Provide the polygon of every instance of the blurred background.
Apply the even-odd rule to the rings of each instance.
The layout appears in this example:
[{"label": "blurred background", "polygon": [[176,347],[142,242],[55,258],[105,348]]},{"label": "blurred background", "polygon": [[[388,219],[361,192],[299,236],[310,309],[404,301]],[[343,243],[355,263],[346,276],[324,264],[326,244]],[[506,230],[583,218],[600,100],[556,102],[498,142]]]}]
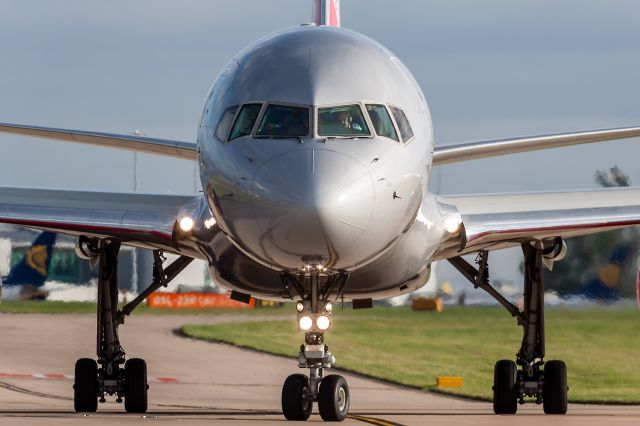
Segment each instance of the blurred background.
[{"label": "blurred background", "polygon": [[[640,64],[640,5],[637,1],[508,1],[342,0],[342,25],[380,41],[404,61],[421,85],[431,108],[437,144],[634,125],[640,124],[640,86],[637,81]],[[310,0],[164,1],[69,1],[1,0],[0,9],[0,121],[4,122],[144,135],[194,141],[204,98],[218,71],[241,49],[263,35],[312,20]],[[131,192],[193,194],[199,190],[199,180],[194,163],[142,154],[0,134],[2,152],[1,185]],[[435,193],[450,194],[560,190],[640,184],[639,141],[634,139],[487,159],[436,168],[430,186]],[[547,287],[569,301],[573,295],[610,300],[635,295],[638,231],[627,230],[567,241],[569,254],[547,278]],[[96,274],[73,255],[74,239],[57,237],[47,289],[56,289],[55,283],[88,284]],[[514,298],[522,289],[521,250],[507,250],[491,255],[492,281]],[[0,271],[7,276],[40,233],[4,227],[0,228]],[[468,304],[475,293],[457,272],[443,262],[426,290],[446,294],[457,303],[463,290]],[[124,250],[123,286],[134,292],[150,280],[149,252]],[[199,287],[210,286],[203,263],[195,263],[175,285]],[[92,297],[93,293],[82,290],[63,295],[75,298]]]}]

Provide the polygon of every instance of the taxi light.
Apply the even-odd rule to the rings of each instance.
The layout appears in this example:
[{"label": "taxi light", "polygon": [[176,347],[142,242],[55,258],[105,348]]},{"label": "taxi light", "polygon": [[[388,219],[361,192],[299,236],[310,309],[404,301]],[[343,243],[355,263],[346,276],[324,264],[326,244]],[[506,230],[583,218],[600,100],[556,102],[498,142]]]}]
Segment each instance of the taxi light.
[{"label": "taxi light", "polygon": [[304,309],[304,304],[301,302],[297,302],[296,307],[297,312],[302,312]]},{"label": "taxi light", "polygon": [[313,325],[313,322],[310,316],[304,316],[299,319],[299,327],[304,331],[310,330]]},{"label": "taxi light", "polygon": [[208,219],[204,222],[206,229],[209,229],[215,225],[216,223],[215,219],[212,217]]},{"label": "taxi light", "polygon": [[191,231],[193,229],[194,225],[194,221],[191,217],[188,216],[182,217],[179,222],[179,226],[182,231],[187,232]]},{"label": "taxi light", "polygon": [[317,327],[321,330],[326,330],[330,327],[331,323],[331,321],[329,317],[324,315],[322,315],[317,318],[316,323]]},{"label": "taxi light", "polygon": [[332,311],[332,306],[331,302],[327,302],[325,306],[325,308],[326,312],[331,313]]}]

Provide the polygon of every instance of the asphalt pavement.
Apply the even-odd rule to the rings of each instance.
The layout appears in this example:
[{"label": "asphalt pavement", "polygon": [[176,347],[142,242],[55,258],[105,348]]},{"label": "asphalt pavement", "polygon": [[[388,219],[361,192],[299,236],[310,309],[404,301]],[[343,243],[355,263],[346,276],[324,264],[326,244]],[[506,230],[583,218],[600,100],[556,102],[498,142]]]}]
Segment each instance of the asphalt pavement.
[{"label": "asphalt pavement", "polygon": [[[236,425],[281,424],[285,421],[280,412],[281,386],[287,376],[300,371],[295,360],[263,354],[226,345],[209,343],[179,336],[174,332],[179,326],[190,323],[217,323],[249,319],[239,316],[132,316],[121,329],[120,336],[128,356],[147,359],[150,380],[149,411],[146,415],[125,414],[123,405],[110,400],[100,405],[97,413],[90,415],[78,414],[73,411],[72,378],[74,362],[78,358],[95,356],[95,315],[0,314],[0,425],[25,425],[40,424],[53,425],[133,423],[154,422],[188,424],[223,424]],[[495,416],[489,403],[465,400],[401,387],[344,373],[351,390],[351,416],[343,424],[410,425],[497,425],[501,424],[518,425],[538,424],[553,425],[606,425],[640,424],[640,406],[612,406],[570,405],[567,416],[545,416],[540,406],[530,405],[520,408],[516,416]],[[309,422],[322,422],[316,409]]]}]

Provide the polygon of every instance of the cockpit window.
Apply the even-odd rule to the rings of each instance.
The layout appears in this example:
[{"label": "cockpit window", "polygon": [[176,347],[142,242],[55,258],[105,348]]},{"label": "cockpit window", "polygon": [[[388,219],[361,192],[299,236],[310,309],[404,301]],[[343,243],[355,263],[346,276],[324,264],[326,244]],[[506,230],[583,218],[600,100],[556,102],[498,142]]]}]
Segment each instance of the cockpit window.
[{"label": "cockpit window", "polygon": [[378,104],[368,104],[366,107],[377,135],[389,138],[399,142],[399,139],[392,120],[385,106]]},{"label": "cockpit window", "polygon": [[406,142],[410,140],[414,135],[412,129],[408,120],[404,112],[400,109],[396,107],[390,106],[391,111],[394,117],[397,124],[403,141]]},{"label": "cockpit window", "polygon": [[233,119],[238,108],[238,106],[233,106],[225,111],[217,124],[215,132],[215,136],[221,141],[226,141],[229,130],[233,121]]},{"label": "cockpit window", "polygon": [[229,140],[232,140],[243,136],[250,135],[261,108],[261,104],[246,104],[241,109],[232,128]]},{"label": "cockpit window", "polygon": [[318,108],[318,135],[323,136],[344,136],[348,137],[352,136],[369,136],[370,132],[361,109],[359,105],[344,105],[340,106]]},{"label": "cockpit window", "polygon": [[267,107],[255,136],[295,137],[307,136],[309,132],[309,109],[306,107],[298,107],[272,104]]}]

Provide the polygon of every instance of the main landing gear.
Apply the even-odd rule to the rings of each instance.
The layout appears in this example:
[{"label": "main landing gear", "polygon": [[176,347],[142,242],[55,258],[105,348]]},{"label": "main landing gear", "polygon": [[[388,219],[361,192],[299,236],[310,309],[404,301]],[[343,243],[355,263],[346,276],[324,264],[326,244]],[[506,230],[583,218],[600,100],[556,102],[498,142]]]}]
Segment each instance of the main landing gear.
[{"label": "main landing gear", "polygon": [[345,378],[339,375],[324,375],[324,370],[331,367],[336,358],[329,352],[328,347],[324,342],[324,333],[331,325],[332,304],[326,298],[332,287],[340,280],[342,287],[346,281],[346,277],[329,277],[324,288],[320,289],[320,276],[316,266],[310,273],[308,292],[303,284],[307,281],[304,274],[297,276],[286,275],[283,279],[287,287],[290,285],[296,289],[302,300],[296,303],[298,324],[299,328],[305,332],[305,343],[301,345],[298,357],[298,367],[309,369],[309,376],[301,374],[293,374],[288,377],[283,385],[281,402],[283,414],[287,420],[305,421],[310,417],[314,402],[318,402],[318,409],[323,420],[328,421],[343,421],[347,416],[350,404],[350,394],[348,385]]},{"label": "main landing gear", "polygon": [[120,243],[115,241],[81,239],[80,243],[92,251],[99,263],[97,310],[97,361],[90,358],[79,359],[75,364],[74,407],[76,412],[97,412],[98,401],[105,402],[105,395],[116,396],[117,403],[124,401],[125,411],[132,413],[143,413],[147,411],[147,365],[143,359],[135,358],[125,359],[125,352],[119,341],[118,326],[124,324],[124,318],[128,315],[152,292],[165,285],[190,263],[192,259],[184,256],[180,257],[165,269],[162,265],[163,261],[160,252],[154,251],[154,279],[150,286],[121,310],[117,309],[118,299],[117,266]]},{"label": "main landing gear", "polygon": [[537,404],[542,404],[545,414],[565,414],[567,410],[567,370],[564,361],[544,361],[545,350],[544,327],[544,310],[543,255],[551,252],[554,247],[546,247],[540,240],[521,244],[524,255],[524,306],[522,312],[507,300],[489,284],[488,261],[488,252],[482,251],[478,256],[477,262],[479,267],[475,268],[460,257],[449,259],[450,263],[477,287],[485,290],[509,311],[523,328],[523,339],[515,362],[511,360],[501,360],[496,363],[494,369],[493,404],[495,414],[516,414],[518,403],[523,404],[531,399]]}]

